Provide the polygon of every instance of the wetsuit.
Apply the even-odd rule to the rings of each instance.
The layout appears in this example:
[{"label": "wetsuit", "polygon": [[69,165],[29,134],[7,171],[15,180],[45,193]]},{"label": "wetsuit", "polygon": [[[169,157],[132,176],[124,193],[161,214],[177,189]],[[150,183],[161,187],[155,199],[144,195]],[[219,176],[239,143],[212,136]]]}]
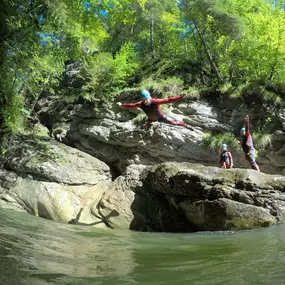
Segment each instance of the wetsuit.
[{"label": "wetsuit", "polygon": [[252,137],[249,130],[249,121],[247,121],[246,124],[245,130],[245,134],[246,135],[242,136],[241,145],[243,150],[246,155],[246,159],[248,160],[251,165],[252,169],[254,169],[258,171],[260,171],[258,166],[255,160],[255,153],[256,151],[253,145],[253,142]]},{"label": "wetsuit", "polygon": [[233,161],[231,153],[227,150],[225,150],[221,153],[220,158],[220,165],[222,168],[226,168],[228,169],[233,167]]},{"label": "wetsuit", "polygon": [[166,99],[162,99],[150,98],[151,102],[148,106],[142,101],[135,103],[126,104],[122,104],[123,107],[130,108],[140,108],[144,111],[148,118],[148,123],[151,124],[156,121],[162,122],[174,125],[179,125],[193,130],[194,129],[190,126],[181,121],[175,120],[168,117],[164,114],[162,112],[160,109],[160,105],[163,104],[172,103],[182,99],[182,96],[174,96]]}]

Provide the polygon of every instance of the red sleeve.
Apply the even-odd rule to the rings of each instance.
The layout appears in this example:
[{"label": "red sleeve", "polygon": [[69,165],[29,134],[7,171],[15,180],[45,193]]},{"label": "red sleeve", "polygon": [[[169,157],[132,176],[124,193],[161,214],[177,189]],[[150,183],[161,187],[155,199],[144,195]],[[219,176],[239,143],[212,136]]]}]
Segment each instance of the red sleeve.
[{"label": "red sleeve", "polygon": [[143,101],[138,101],[140,102],[127,104],[125,103],[120,106],[127,108],[136,108],[140,107],[140,106],[142,102]]},{"label": "red sleeve", "polygon": [[249,136],[250,135],[249,128],[249,119],[246,123],[246,128],[245,126],[246,132],[246,136]]},{"label": "red sleeve", "polygon": [[234,164],[233,163],[233,161],[232,156],[230,152],[228,152],[229,155],[230,165]]},{"label": "red sleeve", "polygon": [[172,96],[174,97],[170,97],[166,99],[160,99],[152,98],[152,102],[161,105],[159,104],[164,104],[171,103],[175,102],[183,98],[181,97],[183,96]]}]

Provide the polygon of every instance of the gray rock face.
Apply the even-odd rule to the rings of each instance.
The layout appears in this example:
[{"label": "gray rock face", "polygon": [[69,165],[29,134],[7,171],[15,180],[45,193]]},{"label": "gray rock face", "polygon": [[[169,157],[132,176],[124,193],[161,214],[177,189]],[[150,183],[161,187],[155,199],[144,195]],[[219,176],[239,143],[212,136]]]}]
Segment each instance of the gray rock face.
[{"label": "gray rock face", "polygon": [[5,168],[13,171],[21,175],[30,175],[35,179],[60,183],[71,185],[94,185],[103,180],[110,180],[111,176],[109,171],[109,167],[104,163],[93,157],[74,148],[69,147],[54,140],[49,139],[45,140],[23,139],[25,140],[18,139],[20,140],[14,142],[14,146],[9,151],[6,155],[5,164]]},{"label": "gray rock face", "polygon": [[[221,106],[212,106],[209,102],[198,101],[193,102],[185,100],[185,102],[179,102],[170,107],[164,112],[169,116],[182,121],[193,126],[196,131],[191,131],[179,126],[173,126],[162,123],[155,123],[151,129],[143,128],[142,123],[135,124],[134,119],[140,111],[128,110],[120,107],[116,104],[94,108],[87,104],[81,106],[74,116],[64,141],[102,160],[116,169],[120,173],[124,172],[127,166],[135,163],[139,164],[150,165],[162,162],[173,161],[182,162],[186,161],[202,163],[206,165],[218,165],[219,157],[219,144],[215,150],[207,149],[204,144],[204,137],[207,132],[227,132],[235,134],[238,141],[239,128],[243,125],[245,113],[249,113],[253,123],[257,118],[254,110],[243,110],[244,106],[237,106],[233,109],[221,109]],[[284,151],[285,135],[281,130],[273,134],[271,146],[264,149],[258,149],[259,155],[257,160],[263,172],[285,174],[285,166]],[[245,168],[251,168],[248,162],[243,160],[243,150],[231,150],[234,157],[234,167]],[[254,124],[252,130],[254,131]]]},{"label": "gray rock face", "polygon": [[85,224],[98,223],[105,225],[102,220],[94,216],[89,208],[84,206],[100,200],[103,192],[111,182],[111,175],[109,167],[104,163],[93,157],[76,149],[67,146],[51,139],[39,140],[24,138],[18,138],[6,154],[4,160],[3,169],[0,174],[0,198],[13,208],[27,211],[38,216],[59,221],[70,222],[77,219],[79,212]]},{"label": "gray rock face", "polygon": [[[180,161],[190,160],[191,161],[200,161],[207,164],[216,164],[217,157],[216,153],[210,152],[203,147],[202,143],[203,133],[199,128],[194,132],[179,126],[172,126],[161,123],[156,123],[151,129],[147,129],[134,125],[130,118],[131,113],[129,111],[120,109],[114,104],[113,109],[108,109],[109,115],[102,118],[101,115],[108,112],[103,108],[96,112],[93,110],[91,115],[87,106],[83,106],[71,125],[70,129],[67,135],[67,140],[77,148],[89,153],[115,167],[122,173],[128,165],[135,164],[143,164],[147,165],[171,160]],[[176,119],[181,118],[175,114]],[[88,111],[90,115],[87,117]]]},{"label": "gray rock face", "polygon": [[[209,132],[219,133],[228,132],[236,135],[236,139],[239,139],[239,129],[244,123],[245,114],[250,114],[252,133],[258,132],[261,125],[266,124],[266,117],[272,117],[271,126],[267,130],[272,129],[272,141],[266,149],[258,148],[259,156],[257,160],[260,166],[261,171],[268,173],[276,173],[285,175],[285,162],[284,155],[285,133],[283,129],[284,117],[281,113],[274,117],[269,110],[267,114],[264,108],[261,114],[259,106],[250,109],[236,101],[224,100],[217,101],[204,99],[194,100],[186,98],[176,103],[168,105],[163,111],[169,116],[181,120],[191,125],[195,128],[194,132],[179,126],[173,126],[161,123],[155,123],[153,127],[149,129],[144,128],[137,117],[141,110],[121,108],[117,103],[109,104],[90,104],[83,101],[75,103],[64,103],[60,100],[52,101],[50,96],[43,96],[37,105],[38,116],[41,122],[47,126],[50,131],[58,140],[73,146],[98,158],[106,163],[119,173],[123,173],[128,166],[134,164],[152,165],[157,163],[170,161],[185,162],[183,161],[203,163],[205,165],[218,165],[219,155],[219,144],[214,151],[206,148],[204,144],[204,135]],[[250,168],[249,162],[243,160],[244,155],[241,149],[237,150],[231,149],[234,159],[234,167],[245,168]],[[117,99],[123,102],[133,102],[137,100],[138,92],[130,92],[119,96]],[[253,142],[257,144],[258,140]]]},{"label": "gray rock face", "polygon": [[52,140],[46,140],[18,139],[14,145],[5,155],[3,168],[0,172],[0,206],[8,206],[18,210],[23,210],[35,215],[45,218],[68,223],[100,227],[108,227],[116,229],[129,229],[141,231],[191,232],[199,230],[216,230],[241,229],[272,225],[285,220],[285,176],[274,176],[250,170],[236,169],[225,170],[214,167],[206,167],[198,164],[182,163],[164,163],[146,167],[142,164],[136,163],[127,165],[124,173],[112,181],[109,167],[104,163],[93,157],[76,149],[64,145]]},{"label": "gray rock face", "polygon": [[271,225],[285,220],[285,177],[268,175],[251,170],[233,169],[229,170],[186,163],[165,163],[145,169],[141,177],[143,185],[148,193],[158,194],[179,212],[183,213],[188,222],[188,229],[201,230],[221,230],[237,228],[251,228]]},{"label": "gray rock face", "polygon": [[65,62],[65,71],[63,76],[62,85],[65,87],[79,88],[83,85],[85,81],[84,80],[80,74],[82,71],[82,67],[79,62],[75,62],[69,61],[71,62]]},{"label": "gray rock face", "polygon": [[[284,221],[285,214],[284,177],[256,172],[252,170],[238,169],[237,167],[249,168],[249,163],[242,160],[243,152],[233,151],[235,169],[225,170],[209,166],[218,165],[219,153],[205,148],[203,144],[203,137],[207,131],[236,133],[242,124],[244,115],[248,112],[254,122],[254,110],[243,110],[238,106],[234,109],[227,109],[212,105],[208,102],[186,100],[169,106],[165,113],[174,118],[181,120],[194,126],[195,132],[179,126],[156,123],[149,130],[143,127],[137,116],[141,111],[123,109],[116,104],[95,106],[82,102],[78,104],[66,104],[53,102],[49,96],[43,96],[37,106],[40,115],[47,116],[46,125],[51,131],[54,126],[63,129],[62,144],[52,139],[40,140],[21,138],[15,141],[3,159],[3,165],[0,175],[0,204],[23,210],[42,217],[75,224],[147,231],[188,232],[202,230],[244,229],[270,225]],[[285,140],[284,129],[274,132],[272,146],[265,150],[260,150],[258,160],[263,172],[285,174],[284,145]],[[204,164],[191,164],[187,162]]]}]

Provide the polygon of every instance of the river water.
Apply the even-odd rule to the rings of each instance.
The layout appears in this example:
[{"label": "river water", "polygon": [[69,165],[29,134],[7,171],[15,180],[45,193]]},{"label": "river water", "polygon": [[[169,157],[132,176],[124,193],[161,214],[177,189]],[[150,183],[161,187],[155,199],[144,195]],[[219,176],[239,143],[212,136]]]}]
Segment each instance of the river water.
[{"label": "river water", "polygon": [[222,284],[228,285],[233,284],[285,284],[285,225],[255,230],[234,232],[209,232],[190,234],[142,233],[127,231],[117,231],[113,230],[63,224],[42,219],[28,214],[0,208],[0,285],[61,285],[65,284],[78,285],[119,285],[140,284],[144,285],[175,284],[199,285]]}]

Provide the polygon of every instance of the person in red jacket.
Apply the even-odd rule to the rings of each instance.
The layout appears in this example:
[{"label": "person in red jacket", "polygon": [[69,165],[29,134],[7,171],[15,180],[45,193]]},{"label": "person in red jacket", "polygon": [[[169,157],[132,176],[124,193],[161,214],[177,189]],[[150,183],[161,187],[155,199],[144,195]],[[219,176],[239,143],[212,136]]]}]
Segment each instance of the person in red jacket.
[{"label": "person in red jacket", "polygon": [[125,104],[121,104],[122,107],[129,108],[139,108],[143,110],[147,116],[148,118],[148,124],[152,125],[152,123],[157,121],[173,125],[177,125],[185,127],[193,131],[194,130],[191,126],[184,123],[184,122],[172,119],[166,116],[160,109],[160,105],[163,104],[172,103],[182,99],[182,96],[176,96],[170,97],[166,99],[160,99],[152,98],[148,90],[145,89],[141,91],[141,98],[142,100],[136,103]]},{"label": "person in red jacket", "polygon": [[245,120],[245,129],[244,127],[240,129],[241,140],[240,143],[245,154],[247,159],[251,165],[252,169],[255,169],[256,171],[260,171],[259,167],[256,162],[255,159],[255,155],[256,151],[254,147],[252,137],[249,130],[249,117],[250,116],[246,115]]}]

